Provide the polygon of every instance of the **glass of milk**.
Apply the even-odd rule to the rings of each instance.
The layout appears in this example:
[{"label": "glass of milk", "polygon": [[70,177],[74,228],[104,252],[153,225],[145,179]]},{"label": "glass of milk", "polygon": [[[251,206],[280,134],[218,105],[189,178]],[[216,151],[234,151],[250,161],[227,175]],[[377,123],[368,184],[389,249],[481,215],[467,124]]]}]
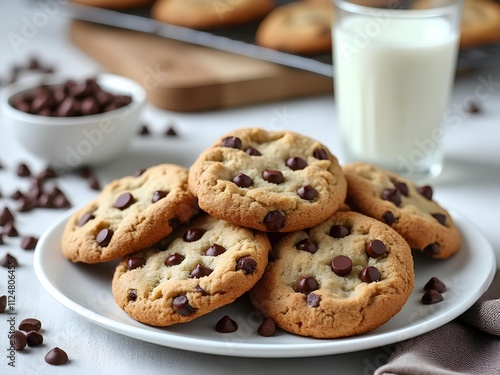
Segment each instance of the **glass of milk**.
[{"label": "glass of milk", "polygon": [[335,78],[335,99],[346,161],[363,161],[373,163],[411,178],[418,179],[425,176],[436,176],[442,171],[443,153],[441,142],[444,134],[443,119],[452,89],[459,46],[460,22],[463,0],[333,0],[335,7],[335,19],[333,31],[333,42]]}]

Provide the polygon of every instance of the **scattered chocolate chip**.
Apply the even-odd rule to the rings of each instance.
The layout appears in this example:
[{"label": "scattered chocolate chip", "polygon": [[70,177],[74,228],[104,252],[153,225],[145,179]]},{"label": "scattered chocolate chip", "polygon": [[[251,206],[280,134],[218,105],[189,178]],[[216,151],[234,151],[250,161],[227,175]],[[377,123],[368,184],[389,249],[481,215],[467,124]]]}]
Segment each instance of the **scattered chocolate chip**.
[{"label": "scattered chocolate chip", "polygon": [[210,256],[217,256],[223,254],[226,250],[224,247],[218,244],[213,244],[206,250],[205,255]]},{"label": "scattered chocolate chip", "polygon": [[268,231],[276,231],[284,227],[286,218],[284,214],[280,211],[276,210],[268,212],[264,219],[264,225]]},{"label": "scattered chocolate chip", "polygon": [[446,224],[446,215],[439,213],[435,213],[430,215],[433,217],[442,225],[445,226]]},{"label": "scattered chocolate chip", "polygon": [[112,229],[107,228],[105,228],[101,230],[97,233],[96,240],[97,244],[102,247],[106,247],[109,243],[111,240],[114,233]]},{"label": "scattered chocolate chip", "polygon": [[53,365],[60,365],[65,364],[68,360],[68,356],[66,352],[61,349],[57,347],[56,347],[52,349],[45,355],[45,359],[46,363]]},{"label": "scattered chocolate chip", "polygon": [[278,184],[283,183],[284,179],[282,172],[277,170],[267,170],[267,169],[262,172],[262,178],[266,181],[271,183]]},{"label": "scattered chocolate chip", "polygon": [[398,207],[401,205],[401,192],[397,189],[384,189],[382,192],[381,198],[384,200],[390,201],[391,202]]},{"label": "scattered chocolate chip", "polygon": [[24,194],[21,191],[17,190],[9,196],[13,200],[19,200],[20,198],[24,198]]},{"label": "scattered chocolate chip", "polygon": [[142,136],[146,136],[150,135],[150,131],[147,125],[143,124],[140,129],[138,134]]},{"label": "scattered chocolate chip", "polygon": [[0,213],[0,226],[5,226],[7,223],[12,222],[14,221],[14,217],[10,210],[6,207],[4,207],[2,211]]},{"label": "scattered chocolate chip", "polygon": [[445,292],[447,290],[446,286],[441,280],[436,277],[433,277],[425,284],[424,289],[426,291],[431,290],[435,290],[441,293]]},{"label": "scattered chocolate chip", "polygon": [[382,216],[383,221],[387,224],[390,225],[397,221],[394,215],[391,211],[386,211]]},{"label": "scattered chocolate chip", "polygon": [[142,257],[132,257],[127,260],[127,269],[129,270],[133,270],[140,267],[144,266],[146,263],[146,259]]},{"label": "scattered chocolate chip", "polygon": [[26,236],[21,239],[21,248],[25,250],[32,250],[36,247],[38,240],[36,237],[30,236]]},{"label": "scattered chocolate chip", "polygon": [[168,192],[162,190],[158,190],[153,193],[152,199],[152,203],[155,203],[162,199],[168,195]]},{"label": "scattered chocolate chip", "polygon": [[427,185],[419,187],[417,187],[417,191],[426,198],[426,199],[431,200],[433,196],[433,190],[431,186]]},{"label": "scattered chocolate chip", "polygon": [[477,113],[481,112],[481,108],[478,102],[474,100],[470,100],[468,103],[466,110],[470,113]]},{"label": "scattered chocolate chip", "polygon": [[192,227],[194,228],[189,228],[185,234],[184,235],[183,239],[187,242],[193,242],[198,240],[203,236],[206,231],[205,229],[200,228],[196,228]]},{"label": "scattered chocolate chip", "polygon": [[322,148],[319,147],[314,150],[313,155],[316,158],[320,160],[325,160],[329,159],[328,152],[323,148]]},{"label": "scattered chocolate chip", "polygon": [[251,186],[253,182],[252,178],[251,178],[245,174],[241,173],[237,174],[232,180],[232,182],[241,188],[246,188]]},{"label": "scattered chocolate chip", "polygon": [[26,334],[27,342],[28,346],[32,347],[37,346],[39,346],[43,344],[43,335],[36,331],[30,331]]},{"label": "scattered chocolate chip", "polygon": [[88,185],[91,189],[96,190],[100,190],[100,185],[98,180],[97,179],[94,175],[92,175],[88,177]]},{"label": "scattered chocolate chip", "polygon": [[31,172],[27,165],[23,163],[20,163],[18,166],[17,171],[17,175],[21,177],[26,177],[31,175]]},{"label": "scattered chocolate chip", "polygon": [[7,304],[7,299],[6,295],[1,295],[0,298],[0,313],[3,313],[5,311]]},{"label": "scattered chocolate chip", "polygon": [[192,278],[201,278],[209,275],[213,272],[212,271],[211,269],[200,264],[199,263],[191,273],[190,276]]},{"label": "scattered chocolate chip", "polygon": [[342,238],[348,236],[351,232],[350,228],[346,227],[348,226],[340,225],[335,225],[331,227],[329,234],[334,238]]},{"label": "scattered chocolate chip", "polygon": [[381,275],[378,269],[372,266],[368,266],[364,268],[363,268],[359,274],[359,278],[364,282],[369,283],[373,282],[380,281],[381,277]]},{"label": "scattered chocolate chip", "polygon": [[334,273],[339,276],[345,276],[349,274],[352,270],[352,261],[348,256],[340,255],[334,258],[331,262],[331,268]]},{"label": "scattered chocolate chip", "polygon": [[260,336],[267,337],[274,336],[276,332],[276,325],[275,321],[271,318],[267,316],[259,326],[257,330],[257,332]]},{"label": "scattered chocolate chip", "polygon": [[0,266],[7,268],[15,267],[18,265],[17,260],[16,258],[8,253],[1,259],[0,260]]},{"label": "scattered chocolate chip", "polygon": [[22,332],[18,330],[15,330],[13,334],[10,337],[10,345],[13,346],[16,351],[20,351],[24,349],[26,347],[27,343],[27,339],[26,335]]},{"label": "scattered chocolate chip", "polygon": [[142,175],[146,170],[147,169],[142,168],[137,170],[136,170],[133,175],[134,177],[138,177]]},{"label": "scattered chocolate chip", "polygon": [[306,298],[306,302],[308,306],[313,307],[318,307],[320,303],[321,299],[322,298],[318,295],[314,293],[309,293]]},{"label": "scattered chocolate chip", "polygon": [[385,245],[381,240],[375,239],[366,245],[366,253],[369,257],[376,258],[380,257],[386,253],[387,249]]},{"label": "scattered chocolate chip", "polygon": [[0,233],[0,245],[3,245],[4,243],[3,237],[3,233]]},{"label": "scattered chocolate chip", "polygon": [[13,223],[14,222],[8,222],[8,223],[4,225],[3,232],[3,234],[9,237],[17,237],[19,234],[16,228]]},{"label": "scattered chocolate chip", "polygon": [[185,295],[182,295],[175,297],[173,301],[173,307],[174,311],[181,315],[186,316],[187,316],[191,314],[196,310],[191,306],[190,306],[189,302],[186,296]]},{"label": "scattered chocolate chip", "polygon": [[176,137],[178,135],[173,126],[169,126],[165,132],[165,135],[169,137]]},{"label": "scattered chocolate chip", "polygon": [[95,217],[92,213],[88,212],[85,212],[81,217],[78,223],[79,228],[80,227],[87,223],[89,221],[94,219]]},{"label": "scattered chocolate chip", "polygon": [[19,203],[16,209],[17,209],[18,212],[28,212],[35,208],[35,205],[32,200],[26,197],[22,197],[24,198],[19,199]]},{"label": "scattered chocolate chip", "polygon": [[93,173],[90,167],[88,166],[83,166],[79,168],[77,172],[79,176],[86,179],[93,175]]},{"label": "scattered chocolate chip", "polygon": [[184,256],[178,253],[174,253],[168,257],[165,262],[166,265],[168,266],[172,266],[180,264],[185,258]]},{"label": "scattered chocolate chip", "polygon": [[134,203],[135,203],[135,200],[132,194],[128,192],[121,194],[116,200],[114,204],[115,207],[121,210],[123,210],[129,207]]},{"label": "scattered chocolate chip", "polygon": [[434,304],[442,301],[443,297],[439,291],[432,289],[431,290],[427,290],[423,295],[421,299],[422,303],[427,305],[430,304]]},{"label": "scattered chocolate chip", "polygon": [[440,252],[440,245],[437,243],[432,243],[424,248],[423,251],[424,254],[429,256],[433,256],[439,254]]},{"label": "scattered chocolate chip", "polygon": [[53,207],[56,208],[67,208],[71,207],[71,204],[65,195],[61,194],[56,196],[53,198]]},{"label": "scattered chocolate chip", "polygon": [[314,254],[317,250],[317,246],[313,241],[313,240],[309,238],[306,238],[300,241],[296,244],[296,248],[299,250],[306,251],[312,254]]},{"label": "scattered chocolate chip", "polygon": [[296,290],[301,293],[308,294],[313,291],[318,289],[319,285],[315,278],[310,276],[301,276],[297,282],[297,285]]},{"label": "scattered chocolate chip", "polygon": [[255,271],[257,267],[257,262],[250,256],[245,256],[240,258],[239,258],[236,265],[236,270],[242,270],[247,274],[253,274]]},{"label": "scattered chocolate chip", "polygon": [[308,185],[305,185],[297,190],[297,194],[303,199],[305,200],[312,201],[317,197],[318,193],[316,189]]},{"label": "scattered chocolate chip", "polygon": [[41,321],[35,318],[24,318],[20,323],[18,327],[20,331],[21,330],[26,332],[35,331],[40,331],[41,327]]},{"label": "scattered chocolate chip", "polygon": [[401,182],[394,182],[394,185],[397,190],[403,195],[407,197],[409,193],[408,188],[406,184],[407,183]]},{"label": "scattered chocolate chip", "polygon": [[221,147],[226,147],[230,148],[241,149],[242,147],[242,142],[240,138],[232,136],[231,136],[224,138],[221,142]]},{"label": "scattered chocolate chip", "polygon": [[307,162],[303,159],[301,157],[295,156],[293,157],[291,157],[286,160],[286,165],[291,169],[295,171],[296,170],[300,170],[305,168],[306,166],[307,168]]},{"label": "scattered chocolate chip", "polygon": [[224,333],[230,333],[235,332],[238,328],[238,326],[236,322],[229,317],[230,316],[224,315],[216,324],[215,329],[217,332]]},{"label": "scattered chocolate chip", "polygon": [[56,178],[57,176],[57,174],[53,167],[49,166],[47,166],[44,171],[41,172],[39,176],[39,178],[44,179],[49,179]]},{"label": "scattered chocolate chip", "polygon": [[129,301],[135,301],[137,298],[137,290],[133,289],[130,289],[128,293],[128,297]]},{"label": "scattered chocolate chip", "polygon": [[262,154],[256,149],[250,146],[245,149],[245,153],[251,156],[261,156]]}]

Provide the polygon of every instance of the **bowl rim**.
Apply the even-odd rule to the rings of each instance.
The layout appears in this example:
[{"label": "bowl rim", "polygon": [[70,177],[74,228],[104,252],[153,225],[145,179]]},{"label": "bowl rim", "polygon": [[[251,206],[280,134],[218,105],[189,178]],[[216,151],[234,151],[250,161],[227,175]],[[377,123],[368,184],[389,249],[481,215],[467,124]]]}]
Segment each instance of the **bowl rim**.
[{"label": "bowl rim", "polygon": [[[91,76],[106,90],[110,90],[121,95],[132,95],[132,102],[126,106],[106,112],[89,115],[69,117],[42,116],[21,111],[11,105],[11,99],[23,92],[28,91],[42,84],[51,86],[61,84],[69,80],[81,81],[90,77],[77,77],[67,73],[50,74],[38,75],[22,79],[12,83],[2,89],[0,95],[0,106],[3,113],[14,119],[28,123],[43,125],[63,126],[72,125],[83,125],[113,118],[126,116],[129,113],[139,109],[143,106],[146,100],[146,91],[140,84],[129,78],[115,74],[105,73],[99,73]],[[114,87],[118,82],[127,87],[127,90]]]}]

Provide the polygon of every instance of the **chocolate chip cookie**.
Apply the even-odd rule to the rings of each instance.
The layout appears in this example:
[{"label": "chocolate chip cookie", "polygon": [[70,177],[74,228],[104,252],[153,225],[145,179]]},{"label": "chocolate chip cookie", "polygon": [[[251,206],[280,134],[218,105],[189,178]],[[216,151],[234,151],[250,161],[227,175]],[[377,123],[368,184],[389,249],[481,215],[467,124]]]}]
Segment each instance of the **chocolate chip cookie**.
[{"label": "chocolate chip cookie", "polygon": [[73,214],[69,219],[63,232],[61,244],[63,255],[72,262],[97,263],[112,260],[145,248],[152,245],[170,233],[175,226],[186,221],[196,214],[198,210],[195,197],[188,191],[188,171],[183,167],[171,164],[163,164],[149,168],[138,176],[128,176],[114,181],[105,186],[97,198]]},{"label": "chocolate chip cookie", "polygon": [[346,191],[346,182],[337,160],[324,145],[311,138],[291,132],[271,132],[257,128],[247,128],[234,131],[223,136],[201,154],[189,170],[189,187],[197,197],[200,207],[211,215],[243,226],[269,232],[288,232],[302,229],[316,225],[331,216],[344,203]]},{"label": "chocolate chip cookie", "polygon": [[442,259],[450,257],[460,249],[461,243],[461,236],[449,213],[434,200],[432,186],[417,186],[411,181],[391,172],[370,164],[362,163],[354,163],[343,166],[343,170],[348,183],[348,193],[347,202],[354,211],[358,211],[386,223],[402,235],[412,248],[423,252],[433,258]]},{"label": "chocolate chip cookie", "polygon": [[123,259],[116,269],[112,284],[113,295],[118,305],[134,319],[147,324],[157,326],[166,326],[190,321],[234,300],[252,287],[262,275],[267,264],[270,244],[265,234],[205,215],[194,218],[189,224],[178,228],[162,243],[153,248],[136,253]]},{"label": "chocolate chip cookie", "polygon": [[406,302],[414,287],[413,260],[409,246],[399,234],[386,225],[374,219],[355,212],[337,212],[325,222],[306,231],[300,231],[286,234],[273,249],[270,261],[262,278],[250,292],[251,301],[257,310],[274,320],[279,327],[291,333],[318,338],[334,338],[350,336],[366,332],[374,329],[386,322],[400,310]]}]

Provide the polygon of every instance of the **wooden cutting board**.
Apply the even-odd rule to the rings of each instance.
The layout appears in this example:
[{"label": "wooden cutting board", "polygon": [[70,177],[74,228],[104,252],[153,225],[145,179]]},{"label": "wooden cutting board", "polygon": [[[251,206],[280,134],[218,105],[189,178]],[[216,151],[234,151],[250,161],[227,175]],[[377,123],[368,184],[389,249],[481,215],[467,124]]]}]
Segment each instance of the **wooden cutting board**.
[{"label": "wooden cutting board", "polygon": [[217,50],[176,41],[145,33],[120,29],[77,20],[71,22],[70,33],[72,41],[104,67],[108,72],[128,77],[142,84],[147,91],[149,102],[161,108],[177,111],[200,111],[232,107],[287,99],[305,96],[333,93],[332,79],[321,75]]}]

